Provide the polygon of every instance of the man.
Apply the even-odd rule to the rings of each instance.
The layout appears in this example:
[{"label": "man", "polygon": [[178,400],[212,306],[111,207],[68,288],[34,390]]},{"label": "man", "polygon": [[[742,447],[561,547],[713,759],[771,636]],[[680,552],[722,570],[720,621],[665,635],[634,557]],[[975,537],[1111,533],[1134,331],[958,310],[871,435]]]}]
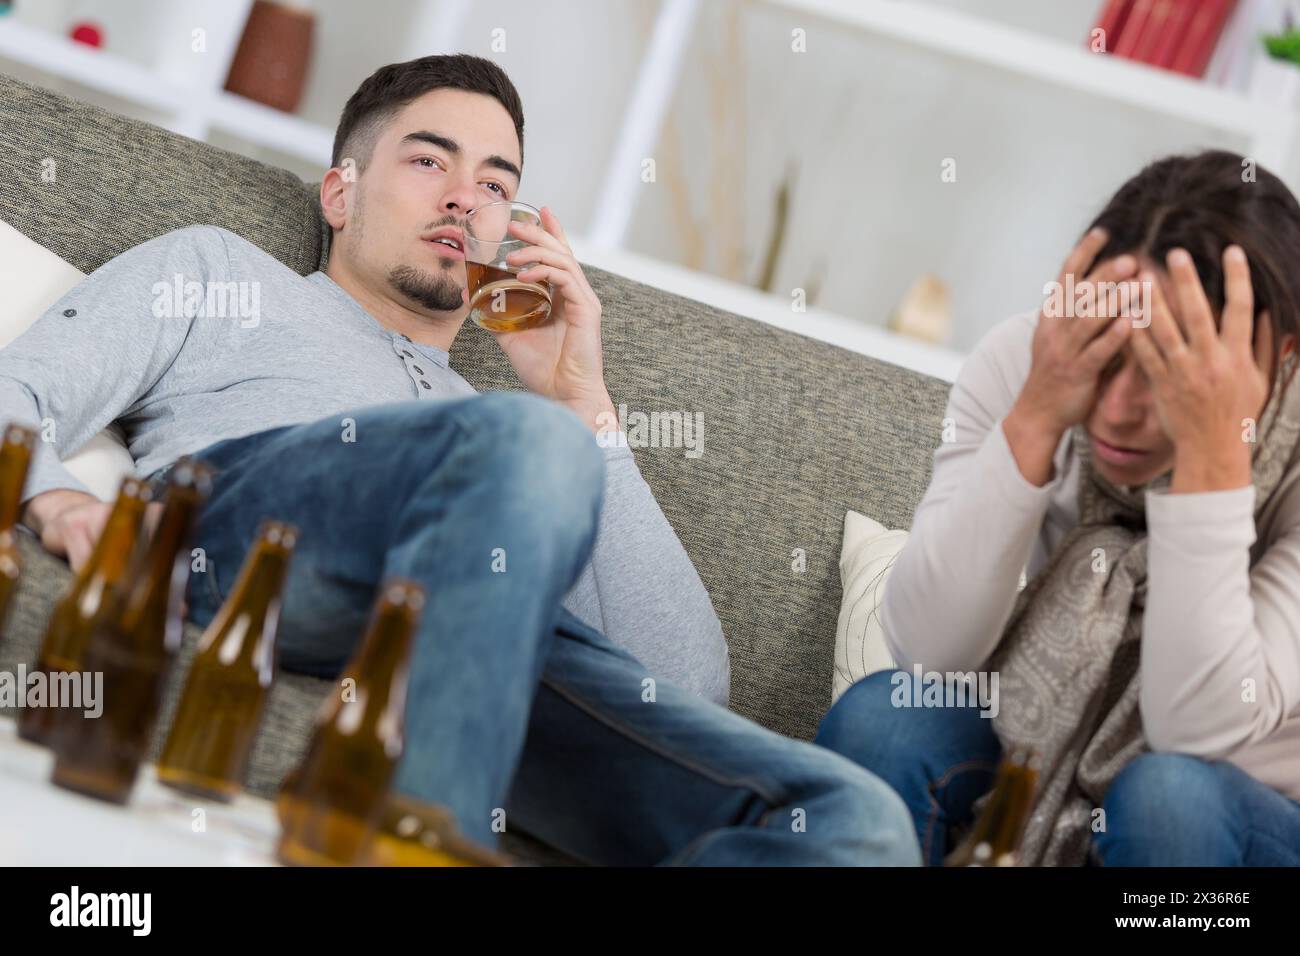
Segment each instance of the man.
[{"label": "man", "polygon": [[[460,224],[480,204],[516,197],[522,168],[523,116],[517,91],[498,66],[476,57],[447,55],[384,67],[363,83],[345,107],[319,197],[334,238],[328,268],[304,278],[229,231],[199,225],[151,240],[105,264],[0,355],[0,416],[57,423],[57,448],[42,448],[34,461],[24,516],[45,544],[78,566],[102,527],[108,506],[89,498],[57,461],[115,419],[124,427],[139,473],[157,478],[183,453],[197,454],[219,470],[197,537],[212,568],[191,578],[191,619],[206,625],[226,595],[262,516],[276,516],[303,529],[282,602],[279,658],[284,669],[334,677],[354,650],[380,581],[402,575],[429,593],[412,657],[403,754],[394,788],[450,808],[468,835],[489,844],[503,819],[593,863],[911,863],[918,855],[901,801],[874,778],[834,754],[766,731],[726,710],[727,654],[707,593],[624,447],[594,437],[614,419],[602,372],[600,306],[549,209],[540,228],[523,228],[530,277],[555,286],[552,322],[495,338],[531,395],[479,395],[448,367],[448,350],[467,313]],[[178,277],[202,283],[250,283],[259,290],[257,319],[197,317],[166,300]]]}]

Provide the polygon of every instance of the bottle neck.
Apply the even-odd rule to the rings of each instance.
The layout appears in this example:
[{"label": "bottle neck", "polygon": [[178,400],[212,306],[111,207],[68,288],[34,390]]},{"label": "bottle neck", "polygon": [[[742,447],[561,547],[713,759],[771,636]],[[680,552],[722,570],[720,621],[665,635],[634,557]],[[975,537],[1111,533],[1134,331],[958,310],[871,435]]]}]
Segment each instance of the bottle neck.
[{"label": "bottle neck", "polygon": [[1000,815],[993,830],[989,835],[996,853],[1014,856],[1018,851],[1022,835],[1031,810],[1035,787],[1036,773],[1027,767],[1018,765],[1008,768],[1003,785],[1003,801]]},{"label": "bottle neck", "polygon": [[973,827],[969,838],[972,845],[984,843],[995,849],[994,844],[1008,808],[1009,788],[1010,783],[1008,765],[1005,760],[997,769],[993,786],[989,794],[988,803],[984,810],[978,817]]},{"label": "bottle neck", "polygon": [[0,532],[12,530],[16,524],[20,513],[22,494],[31,459],[31,449],[26,445],[6,439],[0,453]]},{"label": "bottle neck", "polygon": [[[255,550],[245,563],[225,605],[229,610],[223,612],[227,629],[238,618],[246,619],[247,633],[259,636],[274,635],[273,615],[278,614],[278,607],[292,552],[260,539],[254,546]],[[244,640],[239,651],[239,658],[243,663],[254,664],[260,640]]]},{"label": "bottle neck", "polygon": [[407,606],[381,606],[348,673],[356,681],[359,701],[365,700],[366,723],[392,722],[391,710],[397,712],[397,728],[382,728],[400,732],[402,715],[405,707],[405,676],[417,619]]},{"label": "bottle neck", "polygon": [[130,572],[128,612],[137,615],[165,610],[174,575],[188,577],[188,564],[181,565],[182,558],[179,554],[186,541],[199,505],[198,496],[192,488],[171,489],[157,528],[147,546]]},{"label": "bottle neck", "polygon": [[135,549],[147,501],[135,495],[123,493],[118,496],[90,558],[81,574],[81,582],[89,581],[93,577],[98,576],[107,584],[115,584],[123,578]]}]

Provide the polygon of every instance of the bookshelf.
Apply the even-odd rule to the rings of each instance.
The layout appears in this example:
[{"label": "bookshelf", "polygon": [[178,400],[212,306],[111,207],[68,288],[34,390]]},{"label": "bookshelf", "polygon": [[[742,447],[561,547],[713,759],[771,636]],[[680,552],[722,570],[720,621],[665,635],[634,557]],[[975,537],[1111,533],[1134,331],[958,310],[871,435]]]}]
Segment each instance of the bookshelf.
[{"label": "bookshelf", "polygon": [[[333,34],[323,37],[319,55],[331,68],[311,75],[302,115],[288,115],[226,92],[221,88],[252,0],[119,0],[97,4],[80,0],[20,1],[15,14],[0,18],[0,71],[289,168],[308,181],[318,178],[328,162],[341,91],[380,63],[458,48],[489,55],[483,39],[491,22],[510,21],[553,44],[569,41],[573,68],[600,87],[576,124],[557,130],[544,152],[533,146],[529,165],[548,186],[547,202],[570,213],[566,224],[589,262],[662,287],[949,379],[961,355],[993,320],[1031,304],[1029,276],[1054,275],[1057,253],[1021,265],[979,315],[954,315],[965,339],[949,350],[897,338],[879,327],[901,289],[883,281],[866,296],[840,297],[841,306],[792,313],[788,294],[766,294],[747,284],[672,261],[672,242],[655,246],[637,220],[654,215],[654,201],[629,169],[660,149],[667,119],[689,99],[688,77],[701,57],[701,35],[720,4],[698,0],[622,0],[602,23],[597,12],[614,9],[608,0],[576,0],[568,14],[609,38],[602,54],[570,27],[547,35],[528,19],[536,5],[504,0],[489,13],[469,0],[376,0],[359,11],[347,0],[315,0],[310,5]],[[1296,111],[1134,62],[1089,53],[1081,42],[1101,0],[1066,0],[1016,7],[1011,0],[734,0],[745,15],[787,29],[790,24],[853,41],[924,70],[937,70],[995,98],[1007,90],[1041,89],[1101,114],[1113,108],[1139,130],[1148,124],[1168,143],[1226,144],[1276,170],[1296,189],[1300,186]],[[884,258],[886,276],[917,275],[925,265],[949,279],[957,304],[991,296],[974,271],[989,268],[977,257],[935,252],[936,265],[916,262],[918,251],[885,235],[869,250]],[[530,130],[546,129],[574,110],[548,101],[535,66],[503,58],[530,105]],[[150,25],[139,37],[110,22],[108,50],[94,50],[72,42],[60,32],[69,17],[101,15]],[[1059,224],[1023,247],[1056,246],[1075,227],[1086,204],[1062,197],[1041,219]],[[186,54],[189,24],[204,23],[208,42],[202,58]],[[945,206],[921,210],[938,235],[947,227]],[[1138,142],[1123,167],[1133,170],[1150,156]],[[1020,256],[1019,248],[1003,243],[985,257]],[[971,243],[956,230],[938,243]],[[1024,220],[1010,214],[1006,229],[1024,228]],[[1094,178],[1115,185],[1113,171],[1094,173]],[[1085,188],[1092,204],[1101,185]],[[993,200],[974,194],[976,208]],[[571,170],[567,154],[583,158]]]},{"label": "bookshelf", "polygon": [[[148,110],[164,114],[164,127],[204,141],[213,129],[224,130],[252,142],[299,158],[314,165],[327,166],[333,139],[333,129],[270,108],[224,91],[217,82],[206,86],[191,84],[161,69],[144,66],[110,51],[94,49],[13,19],[0,20],[0,62],[19,64]],[[234,52],[234,44],[208,53],[228,65]],[[224,80],[225,68],[210,74]]]},{"label": "bookshelf", "polygon": [[1246,138],[1246,152],[1265,166],[1282,169],[1292,165],[1297,113],[1191,78],[1118,57],[1093,54],[1082,46],[1086,29],[1071,43],[946,8],[887,0],[767,0],[778,6],[835,22],[943,56],[1013,74],[1029,82],[1044,83],[1150,113]]}]

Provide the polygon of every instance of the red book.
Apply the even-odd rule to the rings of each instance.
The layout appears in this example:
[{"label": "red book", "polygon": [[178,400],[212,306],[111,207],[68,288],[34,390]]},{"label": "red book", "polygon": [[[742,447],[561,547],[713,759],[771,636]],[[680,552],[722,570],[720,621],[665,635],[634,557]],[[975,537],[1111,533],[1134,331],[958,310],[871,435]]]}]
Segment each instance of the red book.
[{"label": "red book", "polygon": [[[1113,52],[1133,4],[1133,0],[1109,0],[1103,8],[1093,29],[1103,31],[1105,39],[1105,52]],[[1090,31],[1086,44],[1091,48],[1092,40],[1092,31]]]},{"label": "red book", "polygon": [[1151,13],[1143,26],[1130,55],[1131,59],[1152,64],[1157,62],[1155,58],[1158,46],[1165,35],[1175,4],[1174,0],[1155,0]]},{"label": "red book", "polygon": [[1121,34],[1112,48],[1115,55],[1132,59],[1136,48],[1156,5],[1156,0],[1135,0],[1131,11],[1122,29]]},{"label": "red book", "polygon": [[1174,71],[1198,78],[1203,75],[1223,30],[1236,4],[1236,0],[1201,0],[1194,15],[1189,23],[1171,67]]},{"label": "red book", "polygon": [[1167,69],[1172,68],[1175,57],[1181,47],[1182,40],[1199,4],[1196,0],[1173,0],[1174,6],[1171,16],[1155,49],[1150,62]]}]

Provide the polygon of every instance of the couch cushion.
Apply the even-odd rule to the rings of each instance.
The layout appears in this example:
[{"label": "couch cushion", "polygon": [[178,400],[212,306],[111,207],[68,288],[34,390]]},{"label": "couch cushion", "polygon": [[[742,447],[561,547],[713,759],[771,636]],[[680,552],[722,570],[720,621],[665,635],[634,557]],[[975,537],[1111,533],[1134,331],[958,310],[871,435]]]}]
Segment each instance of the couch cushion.
[{"label": "couch cushion", "polygon": [[[732,708],[775,730],[807,739],[829,704],[839,592],[838,558],[843,515],[851,507],[891,527],[906,528],[928,480],[948,387],[943,382],[659,291],[597,269],[587,271],[604,307],[607,380],[613,399],[634,411],[701,412],[705,423],[703,456],[688,459],[681,448],[636,448],[638,464],[693,560],[721,617],[732,655]],[[131,246],[185,224],[214,223],[241,234],[303,274],[317,268],[327,247],[314,191],[285,172],[0,76],[0,145],[11,173],[0,179],[0,217],[86,272]],[[477,388],[519,386],[487,333],[468,325],[451,352],[454,366]],[[292,696],[291,707],[301,709],[283,728],[291,734],[310,720],[309,696]],[[41,159],[57,159],[55,183],[41,181]],[[282,745],[260,744],[268,758]]]},{"label": "couch cushion", "polygon": [[837,628],[832,702],[836,701],[855,682],[878,670],[896,668],[896,663],[886,643],[879,613],[892,569],[909,536],[907,531],[889,529],[868,517],[850,509],[845,516],[840,564],[841,581],[843,594]]},{"label": "couch cushion", "polygon": [[[5,222],[0,218],[0,301],[6,302],[6,309],[0,313],[0,350],[23,333],[68,291],[81,282],[85,275]],[[106,502],[114,500],[123,477],[134,473],[134,462],[122,438],[119,424],[112,423],[62,461],[68,472],[91,492]]]},{"label": "couch cushion", "polygon": [[5,76],[0,76],[0,153],[6,166],[0,189],[0,218],[86,274],[120,253],[151,238],[197,222],[221,226],[235,231],[302,273],[313,271],[321,257],[322,241],[318,204],[293,174],[175,134],[146,123],[133,121]]},{"label": "couch cushion", "polygon": [[[929,479],[931,450],[939,435],[947,384],[594,269],[586,270],[603,305],[606,379],[615,404],[627,403],[629,410],[703,412],[704,454],[692,460],[679,448],[635,449],[639,467],[698,569],[722,622],[732,658],[731,708],[763,724],[791,736],[810,738],[830,703],[836,625],[840,602],[839,555],[844,514],[849,508],[871,515],[890,527],[906,528]],[[513,387],[514,376],[485,332],[468,326],[452,349],[452,363],[476,388]]]}]

